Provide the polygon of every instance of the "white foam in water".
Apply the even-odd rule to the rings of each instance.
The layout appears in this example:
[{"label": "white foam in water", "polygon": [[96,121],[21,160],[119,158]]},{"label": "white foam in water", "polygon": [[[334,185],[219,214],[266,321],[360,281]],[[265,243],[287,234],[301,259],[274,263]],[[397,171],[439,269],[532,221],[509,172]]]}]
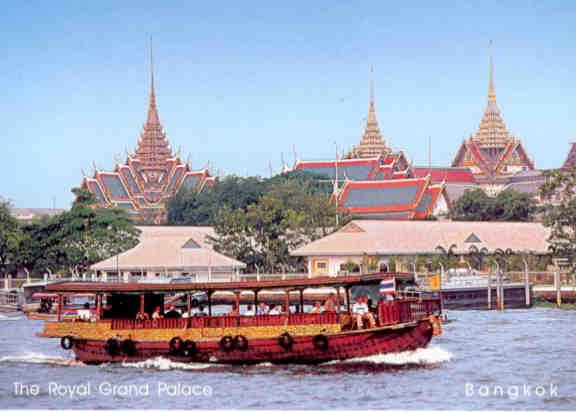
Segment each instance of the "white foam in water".
[{"label": "white foam in water", "polygon": [[426,348],[421,348],[414,351],[409,351],[397,353],[383,354],[354,358],[341,361],[330,362],[327,364],[333,364],[338,362],[347,363],[369,363],[395,365],[429,365],[446,362],[452,360],[452,353],[442,348],[435,346],[431,346]]},{"label": "white foam in water", "polygon": [[263,362],[255,365],[253,366],[265,368],[273,367],[274,365],[273,363],[269,362]]},{"label": "white foam in water", "polygon": [[16,321],[21,319],[21,317],[13,317],[7,316],[0,314],[0,321]]},{"label": "white foam in water", "polygon": [[30,352],[22,355],[4,356],[0,357],[0,363],[17,363],[40,364],[47,364],[63,366],[85,366],[83,363],[74,359],[57,356],[53,356]]},{"label": "white foam in water", "polygon": [[150,359],[144,361],[131,363],[129,362],[122,363],[122,366],[126,367],[142,369],[152,369],[164,371],[173,370],[199,370],[217,366],[213,364],[201,363],[187,363],[175,362],[165,358],[161,357],[158,357]]}]

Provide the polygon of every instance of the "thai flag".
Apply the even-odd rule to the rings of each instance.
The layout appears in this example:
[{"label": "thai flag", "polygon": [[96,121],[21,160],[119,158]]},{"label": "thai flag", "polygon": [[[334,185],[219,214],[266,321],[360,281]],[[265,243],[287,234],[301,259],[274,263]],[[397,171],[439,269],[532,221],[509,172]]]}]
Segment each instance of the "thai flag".
[{"label": "thai flag", "polygon": [[394,294],[396,289],[395,284],[395,278],[393,277],[388,277],[383,279],[380,283],[379,287],[379,291],[380,295]]}]

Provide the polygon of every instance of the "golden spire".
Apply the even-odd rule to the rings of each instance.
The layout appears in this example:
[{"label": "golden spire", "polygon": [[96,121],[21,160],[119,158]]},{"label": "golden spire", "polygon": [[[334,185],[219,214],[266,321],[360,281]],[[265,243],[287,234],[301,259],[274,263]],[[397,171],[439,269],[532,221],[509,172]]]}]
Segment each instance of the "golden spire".
[{"label": "golden spire", "polygon": [[160,123],[156,101],[155,89],[154,66],[154,60],[152,42],[152,37],[150,37],[149,66],[150,64],[150,86],[149,103],[146,122],[139,140],[138,145],[135,151],[135,156],[141,160],[147,167],[159,167],[169,158],[173,156],[171,149],[168,143]]},{"label": "golden spire", "polygon": [[490,40],[489,45],[489,73],[488,96],[488,103],[491,104],[496,104],[496,92],[494,84],[494,74],[493,61],[492,44],[492,40]]},{"label": "golden spire", "polygon": [[366,127],[368,129],[369,126],[374,126],[378,129],[378,124],[375,111],[374,82],[374,70],[371,64],[370,71],[370,82],[369,91],[370,95],[369,102],[369,110]]},{"label": "golden spire", "polygon": [[382,155],[386,155],[389,151],[385,144],[384,140],[381,135],[375,109],[374,76],[374,71],[372,65],[370,71],[369,94],[369,108],[363,135],[359,144],[353,148],[344,158],[370,158]]},{"label": "golden spire", "polygon": [[151,83],[150,90],[149,104],[147,120],[147,124],[154,125],[160,124],[159,117],[156,104],[155,87],[154,74],[154,63],[152,41],[152,36],[150,36],[150,56],[149,54],[150,62],[150,79]]}]

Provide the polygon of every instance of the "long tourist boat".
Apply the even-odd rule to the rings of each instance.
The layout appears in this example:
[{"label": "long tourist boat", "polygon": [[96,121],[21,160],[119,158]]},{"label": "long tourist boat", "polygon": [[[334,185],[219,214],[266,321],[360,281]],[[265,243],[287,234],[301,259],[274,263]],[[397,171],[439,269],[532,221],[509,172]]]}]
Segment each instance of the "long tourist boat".
[{"label": "long tourist boat", "polygon": [[[179,362],[205,362],[246,364],[263,362],[282,363],[315,363],[411,350],[427,346],[433,336],[441,333],[441,297],[414,293],[414,277],[409,274],[381,274],[258,281],[247,281],[212,283],[168,283],[164,284],[71,282],[49,285],[46,292],[56,294],[59,303],[69,295],[90,293],[95,295],[96,308],[94,318],[86,321],[61,319],[59,312],[56,320],[44,322],[44,330],[39,336],[60,339],[61,347],[74,350],[77,360],[90,364],[109,362],[134,362],[161,356]],[[284,293],[283,314],[247,314],[241,303],[249,293],[254,309],[266,305],[258,297],[272,291]],[[187,296],[187,317],[177,315],[173,317],[157,315],[150,319],[141,319],[143,314],[157,312],[164,306],[164,299],[177,293]],[[315,288],[333,289],[331,309],[319,311],[320,301],[316,305],[316,313],[306,312],[303,293]],[[237,300],[232,304],[232,312],[212,302],[217,294],[233,292]],[[207,296],[207,314],[200,307],[195,315],[191,295],[203,291]],[[355,302],[368,302],[369,315],[359,315]],[[390,288],[390,281],[394,285],[391,293],[383,294],[383,284]]]}]

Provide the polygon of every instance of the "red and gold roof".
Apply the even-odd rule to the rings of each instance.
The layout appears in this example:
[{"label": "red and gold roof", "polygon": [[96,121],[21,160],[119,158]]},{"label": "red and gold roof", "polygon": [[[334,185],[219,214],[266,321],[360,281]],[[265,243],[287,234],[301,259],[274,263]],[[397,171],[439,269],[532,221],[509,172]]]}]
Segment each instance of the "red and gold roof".
[{"label": "red and gold roof", "polygon": [[133,153],[127,156],[125,163],[118,163],[112,172],[95,170],[92,177],[85,177],[82,182],[81,187],[92,192],[102,206],[111,207],[116,207],[124,209],[136,220],[151,223],[160,223],[165,219],[165,202],[181,188],[189,188],[195,190],[201,190],[205,185],[214,183],[214,178],[210,176],[207,169],[192,171],[190,166],[173,153],[160,122],[157,108],[153,74],[152,73],[147,119],[140,136],[137,147]]}]

